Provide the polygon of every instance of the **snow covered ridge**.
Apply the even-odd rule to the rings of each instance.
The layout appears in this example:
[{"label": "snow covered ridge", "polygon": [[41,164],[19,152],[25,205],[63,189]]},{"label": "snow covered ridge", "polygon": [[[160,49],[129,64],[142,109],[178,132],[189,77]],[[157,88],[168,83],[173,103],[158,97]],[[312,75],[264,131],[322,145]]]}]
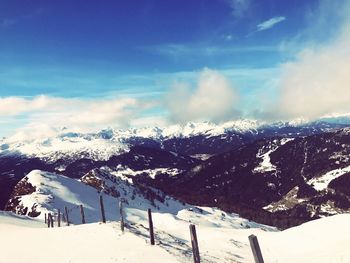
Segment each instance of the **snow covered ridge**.
[{"label": "snow covered ridge", "polygon": [[[102,130],[96,133],[84,133],[70,132],[66,129],[58,130],[56,136],[49,137],[31,138],[30,136],[26,139],[14,136],[0,140],[0,154],[11,153],[17,153],[25,155],[29,157],[38,157],[47,161],[53,162],[62,159],[76,159],[87,158],[97,160],[107,160],[112,156],[129,150],[130,142],[135,138],[139,138],[147,140],[153,140],[161,145],[165,141],[174,138],[183,139],[198,136],[203,136],[206,138],[223,135],[222,138],[224,140],[227,133],[231,132],[239,134],[258,134],[260,130],[263,135],[265,129],[269,130],[276,129],[275,137],[278,133],[278,130],[287,127],[302,127],[308,123],[303,120],[298,120],[287,122],[278,122],[270,124],[254,120],[242,119],[218,124],[207,122],[192,122],[182,125],[172,125],[168,127],[128,128],[130,129],[108,129]],[[321,130],[326,130],[331,128],[327,126],[319,128]],[[318,123],[309,125],[318,125]]]},{"label": "snow covered ridge", "polygon": [[128,141],[132,138],[139,138],[152,139],[158,141],[171,138],[185,138],[198,135],[203,135],[208,137],[223,134],[228,131],[244,132],[255,129],[262,124],[256,121],[248,120],[239,120],[224,123],[218,125],[210,122],[192,123],[188,123],[185,125],[173,125],[165,128],[153,127],[148,128],[112,129],[103,130],[96,133],[87,133],[87,134],[72,132],[68,132],[64,129],[59,131],[55,137],[31,139],[24,140],[11,137],[0,140],[0,153],[16,152],[31,157],[36,157],[53,162],[62,159],[76,159],[87,158],[95,160],[108,160],[111,156],[116,155],[129,150],[129,146]]},{"label": "snow covered ridge", "polygon": [[127,200],[129,208],[143,208],[152,207],[160,209],[164,212],[186,208],[186,206],[161,192],[155,189],[146,189],[142,191],[135,186],[120,172],[113,172],[108,168],[102,168],[93,170],[83,177],[80,181],[53,173],[37,170],[32,171],[18,183],[5,209],[23,215],[27,215],[44,219],[44,213],[55,212],[59,209],[63,210],[65,206],[72,209],[72,213],[71,218],[72,222],[79,222],[79,212],[76,206],[81,204],[85,207],[87,222],[98,222],[100,217],[99,210],[99,198],[100,192],[104,192],[105,206],[114,208],[107,212],[107,218],[113,218],[115,211],[115,207],[118,202],[116,198]]},{"label": "snow covered ridge", "polygon": [[88,158],[96,160],[108,160],[112,155],[128,151],[128,145],[116,140],[108,140],[92,136],[77,134],[73,136],[70,134],[63,134],[56,137],[20,142],[15,142],[9,144],[5,143],[0,146],[1,148],[0,153],[11,152],[18,152],[30,157],[37,157],[49,161],[54,161],[66,158],[75,159]]},{"label": "snow covered ridge", "polygon": [[[15,211],[21,214],[28,214],[29,210],[35,208],[37,221],[29,220],[27,227],[29,228],[20,230],[37,237],[36,244],[43,242],[42,236],[47,234],[45,243],[50,244],[52,240],[57,241],[53,234],[61,231],[61,243],[66,243],[75,240],[75,245],[90,242],[95,241],[97,236],[101,243],[112,243],[114,248],[119,242],[125,244],[118,246],[118,252],[114,254],[115,249],[106,249],[110,245],[103,246],[103,254],[109,255],[104,262],[150,262],[154,262],[154,253],[162,257],[162,262],[189,262],[191,258],[191,248],[188,231],[188,226],[191,222],[197,225],[203,239],[201,245],[203,262],[230,262],[237,259],[247,257],[247,263],[252,259],[247,246],[239,255],[232,255],[232,248],[240,247],[241,241],[234,242],[232,239],[239,230],[243,230],[240,236],[247,235],[244,230],[251,229],[258,232],[269,231],[276,231],[274,228],[255,223],[239,217],[237,214],[229,214],[214,208],[196,207],[179,202],[165,195],[163,201],[144,198],[149,194],[140,193],[136,187],[114,174],[107,173],[107,171],[95,172],[82,179],[85,183],[56,174],[35,170],[28,174],[25,178],[27,183],[31,185],[30,190],[17,197]],[[81,217],[78,204],[84,205],[85,217],[89,225],[71,227],[38,230],[38,236],[28,229],[41,223],[44,229],[44,213],[57,213],[57,209],[68,207],[70,223],[74,225],[81,224]],[[147,213],[148,208],[152,209],[156,234],[157,246],[150,248],[146,243],[148,232],[147,228],[148,224]],[[26,218],[18,217],[11,222],[6,214],[0,214],[0,229],[12,229],[9,233],[16,235],[16,226],[19,222],[24,226]],[[79,248],[70,251],[79,251],[78,253],[70,256],[68,261],[65,254],[55,258],[55,262],[81,262],[81,258],[95,249],[90,250],[81,255],[83,248]],[[97,189],[103,185],[103,197],[107,220],[111,222],[106,225],[101,225],[94,223],[100,221],[99,193]],[[118,204],[121,199],[125,200],[126,231],[124,235],[119,231],[120,227],[118,222],[120,218]],[[96,256],[91,255],[83,262],[96,262]],[[222,244],[213,246],[212,236]],[[37,258],[34,262],[41,262],[41,254],[36,253]],[[114,192],[107,192],[112,186],[116,187]],[[34,250],[25,256],[30,259]],[[140,256],[143,252],[151,258]],[[5,235],[0,236],[1,243]],[[89,182],[93,187],[84,184]],[[128,254],[131,247],[133,252]],[[0,261],[5,255],[1,254]],[[113,197],[110,193],[117,193]],[[167,257],[171,261],[166,261]],[[139,255],[138,259],[135,255]]]},{"label": "snow covered ridge", "polygon": [[[96,133],[86,133],[68,132],[66,129],[58,130],[56,136],[41,138],[17,138],[16,136],[3,139],[0,139],[0,154],[17,152],[32,157],[37,157],[51,161],[55,161],[64,158],[76,159],[83,158],[88,158],[96,160],[106,160],[113,155],[123,152],[128,151],[130,139],[135,138],[151,139],[161,144],[166,140],[173,138],[191,138],[199,135],[208,138],[215,136],[221,136],[223,140],[228,139],[225,133],[232,132],[239,134],[256,134],[261,133],[260,139],[266,131],[273,129],[274,133],[266,136],[279,136],[279,129],[290,127],[298,127],[302,129],[306,127],[319,127],[319,131],[328,131],[332,129],[333,125],[315,122],[309,123],[304,120],[297,120],[286,122],[278,122],[270,124],[254,120],[240,119],[242,120],[230,121],[219,124],[208,122],[191,122],[184,125],[174,125],[162,128],[158,127],[119,129],[108,129],[102,130]],[[288,134],[282,134],[282,136],[292,137]],[[348,129],[344,129],[345,134]],[[296,130],[296,135],[300,133]]]},{"label": "snow covered ridge", "polygon": [[194,123],[188,123],[185,125],[175,125],[163,128],[153,127],[148,128],[112,129],[103,130],[96,133],[89,133],[85,134],[81,133],[69,132],[63,129],[54,137],[22,140],[12,137],[0,140],[0,153],[15,152],[31,157],[36,157],[53,162],[62,159],[76,159],[87,158],[95,160],[107,160],[112,156],[125,152],[129,150],[128,140],[136,137],[161,141],[168,138],[173,138],[177,137],[181,138],[199,135],[212,136],[223,134],[228,131],[244,132],[255,129],[261,124],[256,121],[246,120],[239,120],[224,123],[219,125],[210,122]]}]

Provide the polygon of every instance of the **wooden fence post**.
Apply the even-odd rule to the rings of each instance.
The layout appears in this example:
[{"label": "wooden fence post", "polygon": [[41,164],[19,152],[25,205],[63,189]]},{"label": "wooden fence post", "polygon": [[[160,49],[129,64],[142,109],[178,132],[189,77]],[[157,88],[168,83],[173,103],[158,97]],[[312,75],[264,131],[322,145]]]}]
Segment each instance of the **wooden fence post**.
[{"label": "wooden fence post", "polygon": [[64,213],[63,211],[62,216],[61,218],[62,222],[66,222],[65,211]]},{"label": "wooden fence post", "polygon": [[50,212],[49,216],[50,218],[51,228],[55,227],[54,226],[54,222],[52,214]]},{"label": "wooden fence post", "polygon": [[66,206],[65,207],[65,211],[66,223],[68,227],[70,225],[69,221],[68,210]]},{"label": "wooden fence post", "polygon": [[83,224],[87,223],[85,221],[85,217],[83,205],[80,205],[80,210],[82,223]]},{"label": "wooden fence post", "polygon": [[104,209],[103,198],[101,194],[100,196],[100,206],[101,210],[102,222],[105,223],[106,223],[105,211]]},{"label": "wooden fence post", "polygon": [[50,221],[50,213],[48,213],[47,220],[47,224],[49,229],[51,224]]},{"label": "wooden fence post", "polygon": [[58,220],[57,224],[58,222],[58,227],[61,227],[61,212],[59,208],[58,210],[58,215],[57,220],[58,218],[57,222]]},{"label": "wooden fence post", "polygon": [[155,244],[154,233],[153,225],[152,214],[151,209],[148,209],[148,213],[149,225],[150,239],[151,245],[154,245]]},{"label": "wooden fence post", "polygon": [[191,224],[190,223],[189,229],[190,227],[190,232],[192,248],[193,252],[194,263],[200,263],[200,258],[198,242],[197,237],[195,225]]},{"label": "wooden fence post", "polygon": [[254,257],[255,263],[264,263],[264,262],[260,248],[257,237],[255,235],[251,235],[247,238],[249,238],[249,240],[252,251]]},{"label": "wooden fence post", "polygon": [[121,231],[124,232],[124,216],[123,207],[123,203],[121,199],[119,202],[120,217]]}]

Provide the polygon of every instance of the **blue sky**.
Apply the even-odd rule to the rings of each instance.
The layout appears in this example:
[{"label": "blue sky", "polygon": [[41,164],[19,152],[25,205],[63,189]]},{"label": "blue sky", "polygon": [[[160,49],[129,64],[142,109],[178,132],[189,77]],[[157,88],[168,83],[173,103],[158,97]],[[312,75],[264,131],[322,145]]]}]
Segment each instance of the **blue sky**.
[{"label": "blue sky", "polygon": [[[85,104],[87,110],[91,109],[91,104],[132,99],[143,105],[140,110],[133,109],[132,119],[139,125],[145,123],[140,119],[145,118],[147,124],[152,119],[163,124],[193,120],[174,114],[166,105],[167,97],[182,86],[186,86],[186,97],[193,97],[200,88],[200,80],[225,78],[225,88],[232,89],[234,99],[223,114],[215,116],[198,115],[194,120],[207,119],[218,121],[240,117],[255,117],[254,112],[264,116],[267,105],[277,103],[280,92],[278,84],[286,63],[298,61],[298,54],[306,49],[330,45],[338,38],[347,23],[346,16],[341,12],[348,7],[348,1],[304,0],[287,1],[273,0],[186,0],[166,1],[162,0],[92,1],[2,0],[0,4],[0,95],[4,106],[9,98],[19,99],[27,105],[34,105],[39,96],[44,96],[50,106],[50,100],[61,98],[70,103],[73,99]],[[20,128],[39,120],[42,113],[59,114],[62,109],[52,109],[47,106],[37,107],[16,111],[0,110],[0,121],[5,124],[0,128],[0,135],[8,135]],[[134,125],[132,121],[111,118],[111,122],[100,122],[96,125],[120,126],[118,122],[128,125]],[[187,104],[199,103],[188,99]],[[189,110],[195,106],[184,105]],[[69,114],[79,114],[75,110]]]}]

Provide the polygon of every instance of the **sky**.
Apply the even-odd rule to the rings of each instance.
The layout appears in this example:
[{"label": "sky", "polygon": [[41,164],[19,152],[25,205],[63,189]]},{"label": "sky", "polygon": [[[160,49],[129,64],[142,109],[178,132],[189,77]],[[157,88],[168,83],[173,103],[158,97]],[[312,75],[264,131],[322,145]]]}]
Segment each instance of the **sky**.
[{"label": "sky", "polygon": [[174,1],[148,0],[55,1],[51,0],[0,0],[0,136],[49,136],[64,127],[76,131],[91,131],[109,127],[123,128],[128,127],[161,126],[192,121],[208,121],[219,122],[244,118],[272,121],[298,118],[313,119],[332,114],[346,114],[350,112],[350,35],[350,0],[297,0],[291,1],[269,0],[178,0]]}]

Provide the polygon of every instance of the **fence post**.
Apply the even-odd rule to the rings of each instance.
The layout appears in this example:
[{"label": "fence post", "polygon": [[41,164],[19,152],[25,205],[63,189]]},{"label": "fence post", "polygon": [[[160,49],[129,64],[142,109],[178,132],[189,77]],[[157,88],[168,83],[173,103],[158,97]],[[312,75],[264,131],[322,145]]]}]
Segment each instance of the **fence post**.
[{"label": "fence post", "polygon": [[54,226],[54,222],[52,214],[50,212],[49,216],[50,218],[51,228],[55,227]]},{"label": "fence post", "polygon": [[105,223],[106,223],[105,211],[104,209],[103,198],[101,194],[100,196],[100,206],[101,210],[102,222]]},{"label": "fence post", "polygon": [[66,222],[65,213],[63,211],[62,215],[62,219],[61,217],[62,222]]},{"label": "fence post", "polygon": [[124,232],[124,217],[123,208],[123,204],[122,200],[119,201],[120,217],[121,231]]},{"label": "fence post", "polygon": [[198,242],[197,237],[195,225],[191,224],[190,223],[189,229],[190,227],[190,232],[192,248],[193,252],[194,263],[200,263],[200,258]]},{"label": "fence post", "polygon": [[47,220],[47,224],[49,229],[51,224],[50,221],[51,217],[50,219],[50,213],[48,213]]},{"label": "fence post", "polygon": [[251,235],[247,238],[249,238],[249,240],[252,251],[254,257],[255,263],[264,263],[264,262],[260,248],[257,237],[255,235]]},{"label": "fence post", "polygon": [[83,205],[80,205],[80,210],[82,223],[83,224],[87,223],[85,221],[85,217]]},{"label": "fence post", "polygon": [[66,223],[68,227],[70,225],[69,221],[68,210],[66,206],[65,207],[65,211]]},{"label": "fence post", "polygon": [[152,214],[151,209],[148,209],[148,213],[149,225],[150,239],[151,245],[154,245],[155,244],[154,235],[153,222],[152,218]]},{"label": "fence post", "polygon": [[59,208],[58,210],[58,215],[57,220],[58,218],[57,222],[58,220],[57,224],[58,222],[58,227],[61,227],[61,213]]}]

